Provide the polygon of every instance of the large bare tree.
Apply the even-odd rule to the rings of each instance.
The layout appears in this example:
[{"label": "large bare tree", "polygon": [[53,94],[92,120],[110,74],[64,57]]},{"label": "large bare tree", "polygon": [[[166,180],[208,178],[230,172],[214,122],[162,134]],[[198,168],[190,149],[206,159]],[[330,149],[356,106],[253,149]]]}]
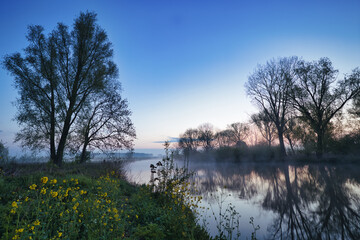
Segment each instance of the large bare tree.
[{"label": "large bare tree", "polygon": [[281,58],[269,61],[264,65],[259,65],[254,72],[248,79],[248,81],[245,85],[248,94],[261,111],[263,111],[266,115],[274,124],[277,130],[278,139],[279,139],[281,155],[285,156],[286,154],[283,134],[284,136],[285,127],[290,107],[289,91],[295,74],[294,70],[298,59],[297,57],[290,57],[288,58]]},{"label": "large bare tree", "polygon": [[112,59],[113,52],[105,31],[96,24],[96,13],[82,13],[75,20],[72,31],[69,31],[68,27],[63,24],[59,23],[54,31],[45,37],[44,30],[41,26],[30,26],[27,37],[29,44],[25,51],[24,58],[19,52],[5,57],[3,63],[6,69],[15,76],[15,83],[20,95],[17,101],[18,112],[16,118],[22,129],[17,135],[16,140],[21,141],[23,145],[36,149],[49,146],[51,160],[58,165],[62,164],[63,156],[69,133],[72,127],[89,96],[98,92],[111,81],[115,81],[117,74],[117,68]]},{"label": "large bare tree", "polygon": [[296,70],[296,80],[290,93],[294,108],[298,110],[302,119],[308,123],[316,134],[317,136],[317,144],[316,153],[318,157],[322,156],[324,149],[324,137],[330,122],[341,110],[348,101],[359,95],[360,91],[360,68],[354,69],[352,73],[340,80],[337,80],[338,75],[338,71],[333,68],[331,61],[327,58],[322,58],[318,61],[311,62],[299,61]]}]

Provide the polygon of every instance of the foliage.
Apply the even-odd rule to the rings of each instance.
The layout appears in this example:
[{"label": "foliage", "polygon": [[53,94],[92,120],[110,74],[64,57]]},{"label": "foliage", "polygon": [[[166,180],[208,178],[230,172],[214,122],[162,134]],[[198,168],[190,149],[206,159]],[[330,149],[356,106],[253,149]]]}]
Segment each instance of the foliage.
[{"label": "foliage", "polygon": [[[0,239],[7,239],[85,239],[210,239],[205,231],[196,225],[194,214],[181,200],[180,195],[166,195],[152,192],[147,186],[135,187],[121,179],[121,175],[110,168],[106,168],[111,171],[100,177],[95,177],[94,173],[89,176],[83,164],[78,166],[80,172],[87,174],[70,174],[71,168],[64,169],[46,172],[13,177],[8,175],[0,177]],[[97,164],[97,169],[102,169],[102,164]],[[43,164],[43,169],[52,169]],[[11,173],[5,169],[6,174]]]},{"label": "foliage", "polygon": [[247,152],[248,149],[243,149],[235,147],[221,147],[215,150],[215,159],[218,161],[229,161],[227,160],[237,161],[237,162],[241,160],[246,156]]},{"label": "foliage", "polygon": [[329,148],[330,149],[332,153],[339,154],[351,154],[355,156],[360,156],[360,132],[352,132],[338,139],[331,139]]}]

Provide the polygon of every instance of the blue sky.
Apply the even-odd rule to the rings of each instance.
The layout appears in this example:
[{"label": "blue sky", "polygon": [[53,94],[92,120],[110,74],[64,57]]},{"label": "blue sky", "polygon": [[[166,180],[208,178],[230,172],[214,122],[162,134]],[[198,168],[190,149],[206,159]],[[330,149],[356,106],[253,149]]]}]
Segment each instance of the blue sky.
[{"label": "blue sky", "polygon": [[[244,84],[257,65],[263,63],[272,58],[296,55],[306,60],[316,60],[322,57],[329,57],[336,68],[340,70],[340,77],[360,65],[360,1],[240,1],[135,1],[82,1],[78,0],[66,1],[10,1],[0,0],[0,57],[22,50],[28,45],[25,36],[29,24],[43,25],[47,31],[51,31],[59,21],[71,26],[80,11],[95,11],[98,15],[98,24],[107,31],[114,50],[114,60],[118,66],[123,89],[123,94],[129,101],[129,106],[133,113],[132,118],[136,128],[138,137],[135,143],[135,148],[162,148],[161,144],[156,142],[172,137],[176,137],[187,129],[208,122],[220,129],[231,123],[239,121],[247,121],[250,115],[256,111],[245,93]],[[12,120],[17,110],[10,103],[15,101],[17,93],[13,86],[13,78],[1,67],[0,72],[0,137],[14,153],[13,138],[18,128],[17,123]]]}]

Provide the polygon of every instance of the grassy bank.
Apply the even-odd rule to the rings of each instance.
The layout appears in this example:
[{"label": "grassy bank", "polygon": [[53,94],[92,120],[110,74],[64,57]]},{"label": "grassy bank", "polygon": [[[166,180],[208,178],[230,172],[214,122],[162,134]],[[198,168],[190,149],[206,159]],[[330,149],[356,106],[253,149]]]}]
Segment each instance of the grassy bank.
[{"label": "grassy bank", "polygon": [[91,163],[82,165],[66,164],[61,168],[46,164],[14,164],[2,166],[0,177],[0,239],[209,239],[208,234],[200,227],[196,223],[194,214],[191,210],[195,201],[185,194],[186,187],[175,186],[164,193],[153,193],[148,186],[134,186],[124,180],[121,163]]}]

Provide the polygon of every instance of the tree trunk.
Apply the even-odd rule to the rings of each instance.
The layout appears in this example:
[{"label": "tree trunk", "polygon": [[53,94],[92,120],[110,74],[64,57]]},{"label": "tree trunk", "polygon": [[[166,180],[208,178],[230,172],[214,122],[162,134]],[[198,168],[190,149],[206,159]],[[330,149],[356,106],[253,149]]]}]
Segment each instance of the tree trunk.
[{"label": "tree trunk", "polygon": [[71,118],[73,114],[75,103],[77,98],[78,84],[82,67],[80,63],[81,63],[81,57],[78,61],[77,74],[76,72],[75,80],[73,84],[73,87],[71,91],[71,95],[68,110],[67,108],[64,124],[57,151],[55,164],[59,166],[59,167],[62,165],[65,146],[71,123]]},{"label": "tree trunk", "polygon": [[71,115],[68,110],[67,115],[67,116],[65,120],[63,130],[59,143],[55,160],[55,164],[59,166],[59,167],[61,166],[63,161],[63,157],[66,141],[70,128]]},{"label": "tree trunk", "polygon": [[82,163],[86,162],[87,158],[86,160],[86,149],[88,145],[89,142],[86,140],[84,143],[80,159],[80,163]]},{"label": "tree trunk", "polygon": [[293,145],[291,138],[289,134],[287,134],[286,138],[288,139],[290,147],[292,151],[292,154],[295,155],[295,153]]},{"label": "tree trunk", "polygon": [[50,126],[50,154],[51,162],[54,163],[55,163],[56,156],[55,137],[55,101],[53,85],[51,84],[51,107]]},{"label": "tree trunk", "polygon": [[283,132],[279,130],[278,131],[278,135],[280,147],[280,158],[282,158],[283,159],[286,155],[285,144],[284,146]]},{"label": "tree trunk", "polygon": [[317,144],[316,155],[318,159],[322,158],[323,152],[323,145],[324,131],[320,129],[317,134]]}]

